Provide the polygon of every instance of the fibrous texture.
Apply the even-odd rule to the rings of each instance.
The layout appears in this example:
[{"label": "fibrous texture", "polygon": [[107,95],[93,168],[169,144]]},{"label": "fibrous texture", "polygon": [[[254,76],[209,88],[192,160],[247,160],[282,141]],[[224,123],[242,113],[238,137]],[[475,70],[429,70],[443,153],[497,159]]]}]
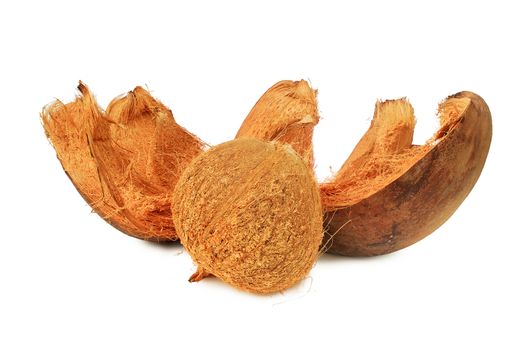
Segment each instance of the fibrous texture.
[{"label": "fibrous texture", "polygon": [[114,99],[109,105],[106,112],[99,107],[86,85],[81,82],[78,88],[81,94],[75,101],[67,104],[57,101],[44,108],[41,119],[47,135],[55,150],[63,168],[77,189],[92,208],[96,212],[111,224],[125,233],[143,239],[158,241],[177,240],[170,209],[173,189],[181,173],[193,158],[202,152],[204,145],[199,139],[185,130],[176,123],[171,111],[142,88],[138,87],[124,96]]},{"label": "fibrous texture", "polygon": [[236,138],[251,137],[267,141],[276,141],[280,143],[291,145],[300,156],[312,167],[313,161],[312,139],[314,126],[318,123],[319,119],[316,96],[317,92],[311,88],[305,80],[295,81],[285,80],[277,83],[264,93],[249,113],[237,133]]},{"label": "fibrous texture", "polygon": [[238,288],[257,293],[270,293],[286,289],[305,277],[315,262],[322,237],[322,212],[318,186],[310,169],[300,157],[287,145],[265,142],[249,138],[240,138],[217,146],[196,158],[185,171],[176,186],[173,198],[173,217],[180,240],[198,266],[198,271],[191,278],[192,282],[211,274]]},{"label": "fibrous texture", "polygon": [[489,108],[481,97],[471,92],[461,92],[448,98],[439,105],[440,128],[426,144],[421,146],[412,145],[415,121],[412,106],[404,99],[377,103],[371,126],[342,167],[333,179],[321,185],[321,192],[325,215],[325,243],[330,252],[354,256],[363,256],[385,254],[411,245],[434,231],[450,217],[470,192],[480,175],[488,153],[492,134],[492,123]]}]

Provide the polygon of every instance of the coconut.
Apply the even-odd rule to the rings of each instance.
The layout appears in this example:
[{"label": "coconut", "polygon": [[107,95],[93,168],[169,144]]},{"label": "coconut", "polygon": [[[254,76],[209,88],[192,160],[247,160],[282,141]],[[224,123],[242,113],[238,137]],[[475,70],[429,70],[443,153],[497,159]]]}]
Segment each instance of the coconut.
[{"label": "coconut", "polygon": [[263,294],[284,290],[304,278],[309,272],[317,258],[322,238],[322,212],[318,186],[310,169],[290,146],[248,138],[241,138],[214,147],[196,158],[186,169],[175,187],[172,210],[175,226],[182,243],[198,266],[197,271],[189,281],[197,281],[210,274],[242,290]]},{"label": "coconut", "polygon": [[236,138],[251,137],[267,141],[275,141],[290,145],[307,161],[312,168],[313,162],[312,139],[314,126],[318,123],[319,119],[316,96],[318,91],[312,89],[305,80],[297,81],[284,80],[277,83],[264,93],[252,109],[245,119],[237,133]]},{"label": "coconut", "polygon": [[201,152],[204,146],[203,142],[176,123],[170,110],[150,95],[145,89],[138,87],[125,95],[112,100],[105,113],[98,105],[86,85],[80,82],[78,89],[81,94],[75,101],[67,104],[57,101],[44,108],[41,117],[45,131],[56,152],[64,170],[80,193],[94,211],[119,230],[134,237],[156,241],[167,241],[177,239],[170,209],[172,191],[181,173],[193,158]]},{"label": "coconut", "polygon": [[325,212],[325,243],[330,252],[352,256],[365,256],[385,254],[407,247],[432,233],[450,217],[469,194],[479,177],[486,160],[492,135],[492,123],[489,109],[482,97],[470,92],[461,92],[449,97],[440,104],[438,109],[440,128],[425,145],[412,145],[415,121],[413,108],[406,99],[377,102],[373,119],[369,129],[333,179],[321,185],[322,202]]}]

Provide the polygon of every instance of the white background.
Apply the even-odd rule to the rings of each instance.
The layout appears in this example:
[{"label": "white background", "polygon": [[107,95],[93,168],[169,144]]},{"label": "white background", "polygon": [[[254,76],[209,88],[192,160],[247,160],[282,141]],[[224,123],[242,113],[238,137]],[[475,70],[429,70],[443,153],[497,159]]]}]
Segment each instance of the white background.
[{"label": "white background", "polygon": [[[363,2],[359,5],[326,1],[262,1],[199,1],[168,2],[16,1],[0,3],[0,141],[1,145],[0,248],[0,349],[167,349],[199,347],[213,349],[376,348],[399,349],[521,349],[523,318],[521,198],[522,66],[522,10],[509,2]],[[308,79],[317,88],[322,119],[314,136],[318,176],[323,179],[340,166],[367,127],[377,98],[410,97],[419,120],[415,140],[421,143],[435,131],[437,103],[450,94],[469,89],[483,96],[491,108],[495,132],[488,161],[476,187],[452,218],[428,238],[411,247],[388,256],[360,259],[323,255],[306,280],[283,294],[262,297],[239,292],[215,279],[189,284],[187,279],[195,267],[180,245],[160,246],[124,236],[93,213],[68,181],[39,123],[39,110],[54,98],[72,101],[79,78],[93,90],[102,106],[137,85],[147,85],[153,94],[172,109],[178,122],[212,145],[231,139],[249,110],[265,90],[280,79]]]}]

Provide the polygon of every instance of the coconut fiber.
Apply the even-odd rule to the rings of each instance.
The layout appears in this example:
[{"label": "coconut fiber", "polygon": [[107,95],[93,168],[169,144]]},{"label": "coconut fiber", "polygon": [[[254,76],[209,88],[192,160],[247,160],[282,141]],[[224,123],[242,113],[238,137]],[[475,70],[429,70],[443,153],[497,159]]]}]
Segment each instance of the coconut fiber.
[{"label": "coconut fiber", "polygon": [[413,108],[406,99],[378,102],[371,125],[343,166],[333,179],[321,185],[322,200],[325,212],[325,246],[333,253],[354,256],[367,256],[385,254],[407,247],[432,233],[450,217],[469,194],[480,175],[486,160],[492,135],[492,122],[489,108],[481,97],[471,92],[464,91],[449,97],[440,104],[438,110],[440,128],[424,145],[412,145],[415,121]]},{"label": "coconut fiber", "polygon": [[172,212],[176,228],[181,241],[198,266],[198,270],[189,280],[196,281],[211,274],[240,289],[262,294],[280,291],[292,286],[307,275],[316,260],[323,235],[322,228],[322,211],[318,186],[310,169],[290,146],[272,142],[265,142],[249,138],[242,138],[216,146],[194,159],[182,175],[174,191]]},{"label": "coconut fiber", "polygon": [[313,160],[312,139],[314,126],[318,123],[319,117],[316,97],[317,91],[312,89],[305,80],[297,81],[284,80],[277,83],[264,93],[249,113],[237,133],[236,138],[251,137],[267,141],[276,141],[280,143],[291,145],[295,150],[312,168]]},{"label": "coconut fiber", "polygon": [[87,86],[80,82],[78,88],[81,94],[75,101],[67,104],[57,101],[44,108],[41,117],[45,131],[56,152],[64,170],[83,197],[98,214],[115,227],[132,236],[148,240],[165,241],[177,239],[170,209],[173,189],[181,173],[193,158],[202,152],[204,145],[199,139],[178,125],[169,109],[150,95],[144,88],[137,87],[131,92],[112,101],[105,112],[97,104]]}]

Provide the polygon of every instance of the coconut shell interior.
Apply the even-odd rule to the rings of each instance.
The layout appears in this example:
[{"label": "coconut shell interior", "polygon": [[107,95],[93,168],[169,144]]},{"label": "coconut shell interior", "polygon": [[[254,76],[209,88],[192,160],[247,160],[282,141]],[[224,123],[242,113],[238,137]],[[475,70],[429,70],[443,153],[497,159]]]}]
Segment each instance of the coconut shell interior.
[{"label": "coconut shell interior", "polygon": [[138,238],[156,241],[167,241],[176,240],[177,236],[172,222],[170,208],[172,191],[181,173],[192,159],[203,151],[205,144],[195,136],[177,124],[170,110],[160,102],[153,98],[145,89],[138,87],[123,96],[115,98],[104,111],[98,105],[93,95],[85,84],[80,83],[78,87],[80,94],[76,100],[67,104],[57,101],[44,108],[42,115],[42,122],[46,133],[55,150],[63,168],[77,189],[95,212],[122,232]]},{"label": "coconut shell interior", "polygon": [[440,126],[437,132],[423,145],[412,145],[416,120],[412,106],[406,98],[376,102],[374,115],[370,127],[335,176],[321,185],[322,199],[325,211],[331,211],[353,205],[376,193],[400,177],[429,152],[452,131],[471,102],[467,97],[447,99],[439,105],[438,114]]},{"label": "coconut shell interior", "polygon": [[439,106],[438,112],[440,124],[438,131],[423,145],[411,145],[415,120],[409,103],[405,100],[378,102],[373,120],[370,127],[337,175],[329,182],[322,184],[321,191],[325,214],[324,226],[325,230],[324,244],[329,252],[351,256],[369,256],[385,254],[407,247],[432,233],[452,215],[471,191],[480,175],[486,160],[492,136],[492,121],[489,108],[481,97],[471,92],[461,92],[444,100]]},{"label": "coconut shell interior", "polygon": [[284,80],[277,83],[267,90],[257,102],[245,119],[237,133],[236,138],[250,137],[266,141],[275,141],[292,146],[297,153],[312,167],[313,163],[312,139],[314,126],[318,123],[319,117],[316,97],[318,92],[312,89],[305,80],[297,81]]}]

